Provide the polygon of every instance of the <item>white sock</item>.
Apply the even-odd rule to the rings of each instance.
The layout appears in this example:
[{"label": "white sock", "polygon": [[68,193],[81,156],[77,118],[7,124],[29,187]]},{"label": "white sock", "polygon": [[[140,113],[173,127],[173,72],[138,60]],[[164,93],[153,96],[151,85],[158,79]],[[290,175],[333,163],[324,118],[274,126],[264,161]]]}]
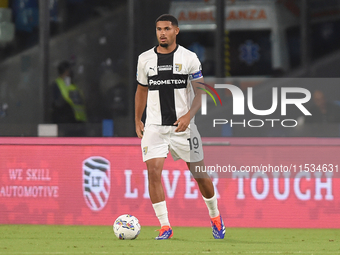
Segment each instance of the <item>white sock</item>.
[{"label": "white sock", "polygon": [[161,227],[166,226],[170,226],[169,220],[168,217],[168,213],[166,205],[166,201],[163,201],[158,203],[152,204],[152,205],[154,209],[155,213],[158,218],[161,225]]},{"label": "white sock", "polygon": [[216,192],[213,197],[208,199],[202,196],[208,208],[209,212],[209,216],[212,218],[219,216],[219,212],[217,204]]}]

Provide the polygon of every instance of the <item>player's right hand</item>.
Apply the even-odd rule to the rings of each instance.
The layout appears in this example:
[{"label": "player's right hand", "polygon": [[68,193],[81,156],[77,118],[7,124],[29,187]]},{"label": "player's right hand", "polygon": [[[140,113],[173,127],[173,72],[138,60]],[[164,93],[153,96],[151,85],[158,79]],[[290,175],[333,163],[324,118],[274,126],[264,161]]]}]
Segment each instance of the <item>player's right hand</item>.
[{"label": "player's right hand", "polygon": [[141,121],[136,121],[136,133],[139,138],[142,138],[143,137],[144,127],[144,123]]}]

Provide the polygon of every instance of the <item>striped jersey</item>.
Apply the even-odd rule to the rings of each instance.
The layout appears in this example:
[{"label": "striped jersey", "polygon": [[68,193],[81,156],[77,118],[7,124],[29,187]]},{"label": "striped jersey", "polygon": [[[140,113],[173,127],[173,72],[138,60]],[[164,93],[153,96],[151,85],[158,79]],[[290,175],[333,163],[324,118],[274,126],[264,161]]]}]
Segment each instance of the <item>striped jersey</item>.
[{"label": "striped jersey", "polygon": [[[146,125],[152,124],[157,125],[172,125],[180,117],[187,113],[190,109],[194,96],[194,92],[191,81],[202,77],[201,64],[195,53],[194,53],[179,45],[178,44],[173,52],[166,54],[157,53],[157,46],[139,55],[137,69],[137,82],[143,86],[148,86],[148,93],[146,113]],[[190,119],[193,123],[194,118]]]}]

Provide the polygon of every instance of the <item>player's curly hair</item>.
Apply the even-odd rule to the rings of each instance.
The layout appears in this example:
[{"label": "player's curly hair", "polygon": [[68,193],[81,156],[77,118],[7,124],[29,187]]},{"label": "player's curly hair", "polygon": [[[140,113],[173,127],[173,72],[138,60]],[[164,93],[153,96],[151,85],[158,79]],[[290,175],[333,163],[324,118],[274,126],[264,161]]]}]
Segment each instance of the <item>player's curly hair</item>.
[{"label": "player's curly hair", "polygon": [[178,21],[173,15],[169,14],[164,14],[160,16],[156,19],[155,23],[156,25],[158,21],[169,21],[173,24],[172,25],[178,26]]}]

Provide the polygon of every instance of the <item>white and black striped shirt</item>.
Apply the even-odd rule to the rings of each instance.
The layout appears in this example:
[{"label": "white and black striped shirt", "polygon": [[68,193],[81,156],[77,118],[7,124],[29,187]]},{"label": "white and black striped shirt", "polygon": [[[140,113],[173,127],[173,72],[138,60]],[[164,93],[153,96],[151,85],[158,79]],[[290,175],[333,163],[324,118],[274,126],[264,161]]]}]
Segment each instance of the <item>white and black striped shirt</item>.
[{"label": "white and black striped shirt", "polygon": [[138,59],[137,72],[137,82],[143,86],[148,86],[148,92],[146,116],[146,125],[152,124],[159,125],[172,125],[180,117],[187,113],[191,106],[194,95],[194,91],[190,81],[203,77],[201,70],[201,64],[195,53],[188,50],[181,46],[177,45],[176,49],[172,52],[167,54],[161,54],[157,52],[155,47],[141,54]]}]

